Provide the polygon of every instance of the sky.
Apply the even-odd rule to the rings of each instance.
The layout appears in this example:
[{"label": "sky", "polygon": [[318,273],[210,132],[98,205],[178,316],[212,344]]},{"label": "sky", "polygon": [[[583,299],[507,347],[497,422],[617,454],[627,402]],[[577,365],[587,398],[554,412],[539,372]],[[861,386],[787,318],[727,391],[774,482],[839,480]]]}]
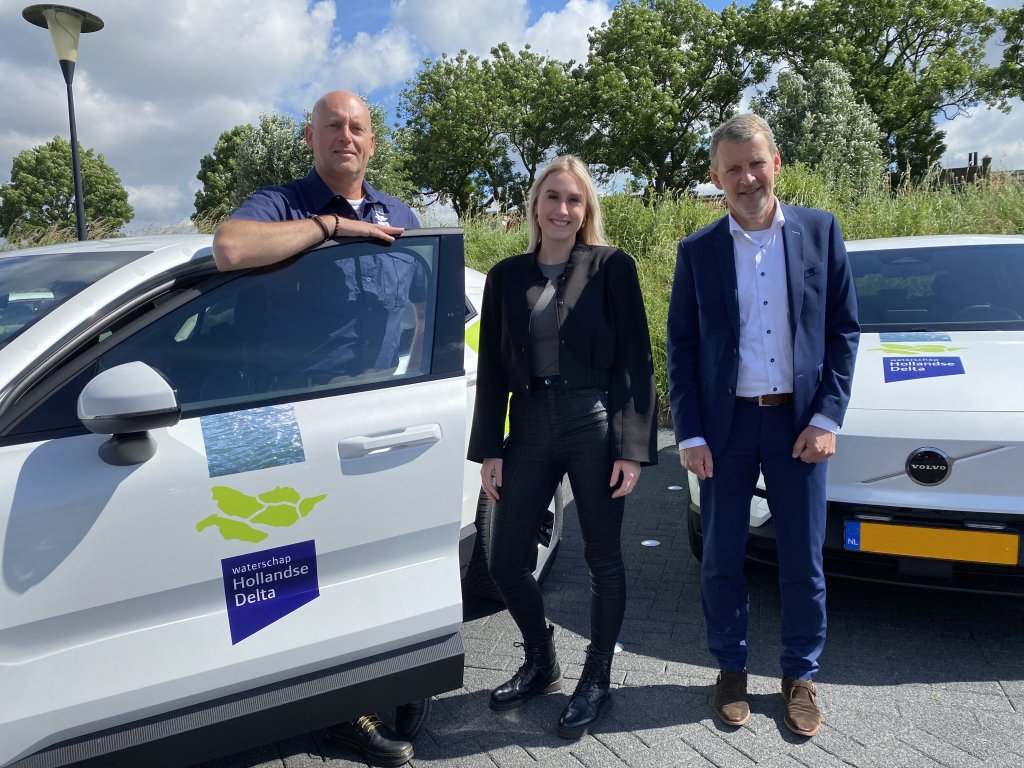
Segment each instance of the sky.
[{"label": "sky", "polygon": [[[192,213],[200,158],[211,151],[220,133],[241,123],[256,122],[261,112],[282,111],[301,116],[321,93],[341,87],[361,92],[387,109],[394,124],[398,95],[426,59],[463,49],[482,56],[501,41],[518,50],[527,43],[536,52],[561,60],[585,61],[588,49],[587,32],[609,18],[614,0],[218,0],[73,0],[73,4],[102,18],[104,29],[81,37],[73,88],[79,142],[101,154],[118,172],[136,212],[130,229],[180,223]],[[69,134],[66,89],[48,32],[24,21],[20,12],[31,0],[0,0],[0,183],[9,181],[12,160],[18,152]],[[948,124],[946,166],[965,166],[969,151],[992,155],[995,168],[1024,168],[1024,103],[1015,99],[1011,116],[983,107]],[[706,0],[710,8],[721,9],[723,0]],[[1012,0],[994,0],[993,5],[1007,7]]]}]

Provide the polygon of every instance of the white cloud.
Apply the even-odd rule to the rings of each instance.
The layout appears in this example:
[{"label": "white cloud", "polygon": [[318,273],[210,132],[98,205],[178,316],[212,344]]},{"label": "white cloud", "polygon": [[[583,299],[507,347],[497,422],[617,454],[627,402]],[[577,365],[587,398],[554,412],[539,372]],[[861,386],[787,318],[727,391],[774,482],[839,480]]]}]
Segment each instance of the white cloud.
[{"label": "white cloud", "polygon": [[[74,86],[76,120],[80,143],[104,155],[127,187],[140,193],[136,224],[149,224],[148,216],[181,218],[192,210],[191,192],[200,157],[211,150],[219,133],[288,102],[297,82],[309,81],[326,59],[335,11],[332,0],[300,0],[184,0],[174,3],[140,3],[129,0],[91,0],[88,9],[106,22],[103,30],[81,36]],[[9,179],[10,161],[18,151],[68,134],[66,91],[48,33],[22,20],[19,6],[10,0],[0,0],[0,103],[5,105],[0,134],[0,183]]]},{"label": "white cloud", "polygon": [[521,47],[528,14],[527,0],[419,0],[397,0],[393,7],[392,17],[400,26],[416,36],[423,46],[432,53],[446,52],[453,55],[462,49],[479,56],[488,56],[491,47],[505,41],[514,49]]},{"label": "white cloud", "polygon": [[961,167],[967,165],[968,155],[972,152],[978,152],[979,158],[987,155],[993,158],[993,169],[1024,169],[1024,133],[1021,129],[1021,116],[1024,112],[1024,101],[1014,98],[1011,102],[1012,110],[1010,114],[983,108],[976,109],[969,117],[956,119],[940,126],[946,133],[947,152],[941,160],[944,167]]},{"label": "white cloud", "polygon": [[132,227],[137,227],[140,222],[169,222],[174,221],[183,206],[183,202],[192,203],[191,198],[183,201],[187,191],[179,186],[154,184],[141,186],[125,185],[129,196],[129,203],[134,207],[136,222]]},{"label": "white cloud", "polygon": [[405,81],[415,73],[423,57],[417,42],[406,29],[389,26],[377,34],[358,33],[354,40],[342,44],[330,54],[331,62],[324,73],[307,88],[306,103],[312,104],[319,95],[330,90],[343,88],[367,94]]},{"label": "white cloud", "polygon": [[579,64],[585,62],[589,51],[588,36],[592,27],[598,27],[610,17],[612,11],[609,3],[604,0],[569,0],[561,11],[544,13],[525,33],[525,39],[536,53],[563,61],[572,60]]}]

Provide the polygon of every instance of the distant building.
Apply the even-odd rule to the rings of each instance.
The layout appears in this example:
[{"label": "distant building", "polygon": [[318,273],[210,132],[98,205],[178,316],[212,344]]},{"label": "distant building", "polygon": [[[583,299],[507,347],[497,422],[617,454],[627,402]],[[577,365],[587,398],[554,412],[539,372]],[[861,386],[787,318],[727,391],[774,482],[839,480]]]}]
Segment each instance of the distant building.
[{"label": "distant building", "polygon": [[980,166],[978,162],[978,152],[971,152],[969,156],[967,166],[954,168],[943,168],[940,172],[940,178],[943,183],[954,185],[970,184],[989,177],[992,159],[989,155],[982,157]]}]

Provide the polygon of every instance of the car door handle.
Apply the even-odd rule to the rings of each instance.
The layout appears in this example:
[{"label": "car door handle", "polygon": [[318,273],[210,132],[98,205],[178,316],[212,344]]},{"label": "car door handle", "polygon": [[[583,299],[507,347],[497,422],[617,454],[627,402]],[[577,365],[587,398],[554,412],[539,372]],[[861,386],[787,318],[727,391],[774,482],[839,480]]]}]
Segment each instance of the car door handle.
[{"label": "car door handle", "polygon": [[441,425],[436,423],[410,427],[401,431],[377,435],[356,436],[342,440],[338,445],[339,456],[342,460],[358,458],[369,454],[414,447],[439,442],[442,436]]}]

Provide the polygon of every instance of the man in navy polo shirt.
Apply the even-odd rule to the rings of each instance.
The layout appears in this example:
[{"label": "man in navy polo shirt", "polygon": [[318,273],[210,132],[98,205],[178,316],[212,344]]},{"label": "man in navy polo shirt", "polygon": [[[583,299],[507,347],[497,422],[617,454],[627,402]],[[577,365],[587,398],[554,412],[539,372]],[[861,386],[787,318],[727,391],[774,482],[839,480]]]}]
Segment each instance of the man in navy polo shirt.
[{"label": "man in navy polo shirt", "polygon": [[[314,167],[305,178],[256,190],[215,232],[213,247],[215,262],[221,271],[264,266],[280,262],[335,237],[369,237],[391,244],[406,228],[420,228],[418,219],[406,203],[373,189],[365,180],[365,170],[376,146],[368,107],[355,93],[337,90],[320,97],[304,130],[305,141],[313,153]],[[392,369],[397,365],[402,312],[411,302],[417,318],[408,370],[419,368],[426,306],[427,278],[423,262],[402,252],[363,255],[338,261],[338,282],[313,294],[313,301],[323,304],[324,315],[331,315],[330,344],[309,343],[298,384],[324,384],[336,379]],[[369,762],[398,766],[413,758],[413,746],[372,714],[330,728],[329,736],[360,751]],[[296,336],[309,329],[286,329],[288,293],[283,287],[280,295],[270,297],[273,315],[283,320],[268,331],[281,337],[262,340],[271,374],[297,374],[293,364],[288,371],[274,371],[273,349],[289,343],[294,364]],[[421,713],[417,704],[399,707],[399,719],[413,723]]]}]

